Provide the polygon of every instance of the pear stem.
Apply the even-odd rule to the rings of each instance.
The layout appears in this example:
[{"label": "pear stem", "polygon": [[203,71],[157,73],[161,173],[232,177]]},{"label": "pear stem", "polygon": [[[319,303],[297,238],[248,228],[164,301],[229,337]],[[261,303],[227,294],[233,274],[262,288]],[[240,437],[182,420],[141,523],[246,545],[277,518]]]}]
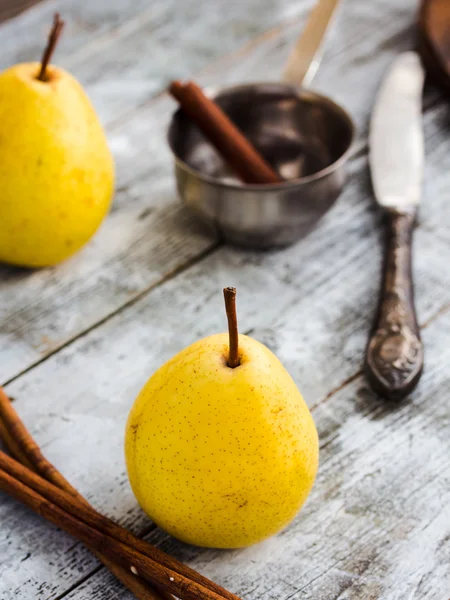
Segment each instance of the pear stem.
[{"label": "pear stem", "polygon": [[64,26],[64,21],[60,17],[59,13],[55,13],[53,21],[53,25],[49,35],[47,45],[44,51],[43,56],[41,62],[41,68],[39,73],[37,79],[41,81],[46,81],[47,79],[46,70],[54,51],[61,33]]},{"label": "pear stem", "polygon": [[228,323],[229,337],[229,356],[227,364],[230,368],[235,368],[240,365],[238,339],[238,329],[236,307],[236,288],[228,287],[223,290]]}]

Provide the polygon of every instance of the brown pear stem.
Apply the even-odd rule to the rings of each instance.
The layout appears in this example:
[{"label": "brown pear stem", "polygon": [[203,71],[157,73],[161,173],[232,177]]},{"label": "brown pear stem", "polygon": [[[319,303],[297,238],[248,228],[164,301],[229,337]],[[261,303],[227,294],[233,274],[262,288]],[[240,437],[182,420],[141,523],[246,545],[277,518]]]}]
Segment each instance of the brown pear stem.
[{"label": "brown pear stem", "polygon": [[64,26],[64,21],[60,17],[59,13],[55,13],[53,21],[53,25],[49,35],[47,45],[44,51],[43,56],[41,62],[41,68],[39,73],[37,79],[41,81],[47,81],[46,70],[54,51]]},{"label": "brown pear stem", "polygon": [[229,337],[229,356],[227,364],[231,368],[235,368],[240,365],[238,339],[238,329],[236,307],[236,288],[228,287],[223,290],[228,323]]}]

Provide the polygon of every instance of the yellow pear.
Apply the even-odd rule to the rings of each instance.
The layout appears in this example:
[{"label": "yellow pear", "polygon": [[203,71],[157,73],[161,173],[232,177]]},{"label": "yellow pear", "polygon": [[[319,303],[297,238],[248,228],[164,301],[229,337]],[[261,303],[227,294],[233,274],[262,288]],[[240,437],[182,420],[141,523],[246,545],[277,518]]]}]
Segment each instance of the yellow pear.
[{"label": "yellow pear", "polygon": [[[292,520],[305,501],[312,487],[318,467],[318,436],[311,414],[293,380],[272,352],[254,339],[237,333],[236,319],[229,316],[230,333],[213,335],[191,345],[172,358],[149,379],[136,400],[128,419],[125,438],[125,452],[129,479],[135,495],[142,508],[155,523],[172,535],[185,542],[200,546],[220,548],[238,548],[256,543],[276,533]],[[235,291],[232,287],[224,291],[229,298]]]},{"label": "yellow pear", "polygon": [[[91,238],[109,209],[114,188],[114,164],[104,133],[93,108],[82,87],[70,74],[59,68],[45,64],[49,57],[45,55],[42,63],[18,64],[0,73],[0,261],[28,267],[39,267],[53,265],[72,255]],[[50,35],[49,45],[57,43]]]}]

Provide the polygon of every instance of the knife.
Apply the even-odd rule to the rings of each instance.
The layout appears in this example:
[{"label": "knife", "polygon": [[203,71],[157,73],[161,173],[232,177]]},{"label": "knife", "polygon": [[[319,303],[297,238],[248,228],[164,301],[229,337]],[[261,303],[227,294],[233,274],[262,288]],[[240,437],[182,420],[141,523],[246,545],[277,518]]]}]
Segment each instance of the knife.
[{"label": "knife", "polygon": [[288,59],[283,75],[283,80],[298,85],[309,86],[319,67],[323,52],[323,41],[328,28],[340,0],[319,0],[310,13],[308,20],[301,34]]},{"label": "knife", "polygon": [[387,243],[382,287],[378,312],[366,351],[366,375],[374,390],[388,399],[400,399],[410,392],[418,382],[423,368],[423,349],[415,309],[412,276],[412,234],[421,192],[424,163],[424,147],[421,120],[421,102],[424,77],[424,71],[418,55],[414,52],[405,52],[395,60],[382,84],[372,115],[369,136],[369,160],[375,199],[386,212],[387,220]]}]

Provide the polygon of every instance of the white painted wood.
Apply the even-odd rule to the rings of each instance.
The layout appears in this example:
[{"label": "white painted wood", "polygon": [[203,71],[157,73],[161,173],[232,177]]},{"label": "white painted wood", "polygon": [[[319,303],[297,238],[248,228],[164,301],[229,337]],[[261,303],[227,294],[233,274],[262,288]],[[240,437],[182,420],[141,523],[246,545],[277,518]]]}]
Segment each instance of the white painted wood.
[{"label": "white painted wood", "polygon": [[[303,511],[283,533],[254,548],[228,553],[192,549],[177,543],[156,530],[149,539],[249,600],[260,598],[399,599],[403,598],[446,600],[450,583],[450,552],[449,544],[450,522],[448,510],[449,478],[448,404],[435,402],[436,395],[450,393],[448,381],[442,386],[439,374],[448,360],[449,314],[425,331],[425,343],[431,348],[429,359],[433,367],[426,372],[421,386],[412,399],[398,406],[380,403],[359,378],[313,411],[321,437],[321,466],[315,488]],[[110,578],[103,572],[92,578],[87,585],[68,595],[72,599],[82,600],[94,589],[96,599],[108,598]],[[117,598],[129,598],[125,592]]]},{"label": "white painted wood", "polygon": [[3,69],[17,62],[27,62],[31,60],[39,60],[44,42],[55,11],[59,11],[66,22],[64,33],[58,45],[57,54],[59,58],[71,55],[100,39],[116,33],[126,22],[138,20],[149,10],[153,10],[156,18],[160,14],[164,3],[154,3],[149,0],[111,0],[91,2],[72,0],[44,0],[15,18],[0,25],[0,33],[2,41],[2,55],[0,59],[0,68]]},{"label": "white painted wood", "polygon": [[[174,103],[162,96],[110,131],[109,139],[117,161],[118,187],[113,212],[92,242],[78,255],[59,267],[29,274],[24,272],[0,267],[0,352],[3,358],[0,368],[0,381],[5,382],[60,347],[146,290],[214,245],[214,240],[203,235],[188,216],[178,206],[172,178],[171,160],[165,142],[165,129]],[[402,48],[412,43],[410,30],[403,23],[412,21],[413,13],[410,3],[405,0],[396,0],[395,8],[401,18],[388,20],[390,4],[385,0],[379,6],[386,16],[385,29],[374,28],[365,8],[350,1],[342,6],[340,17],[328,40],[328,52],[315,82],[317,88],[333,95],[347,106],[354,117],[359,128],[363,133],[374,91],[382,71],[387,65],[392,54],[392,43],[385,42],[391,38]],[[263,39],[242,54],[238,53],[219,62],[197,79],[204,85],[277,78],[282,64],[301,27],[296,23]],[[364,138],[360,137],[360,148]]]},{"label": "white painted wood", "polygon": [[[122,453],[123,428],[129,406],[149,374],[178,350],[200,337],[224,328],[225,320],[221,305],[221,286],[231,283],[239,288],[239,313],[241,327],[269,345],[285,363],[303,391],[310,406],[314,406],[358,371],[375,301],[379,266],[378,225],[373,213],[367,179],[365,158],[361,158],[355,165],[351,181],[341,202],[309,239],[288,250],[274,254],[243,253],[224,248],[176,278],[153,291],[139,302],[17,380],[8,390],[17,400],[17,406],[48,455],[81,490],[103,511],[141,531],[146,521],[137,509],[126,483]],[[0,548],[8,557],[0,581],[15,580],[15,564],[23,557],[31,528],[34,551],[27,561],[27,581],[19,584],[31,597],[36,587],[43,585],[47,596],[52,598],[93,569],[94,560],[76,545],[73,555],[68,549],[73,543],[61,534],[54,534],[47,526],[6,501],[0,508],[4,529],[15,533],[0,540]],[[429,260],[438,255],[445,255],[446,243],[425,229],[418,229],[416,244],[421,251],[416,258],[419,314],[424,321],[431,320],[448,301],[449,276],[444,262]],[[198,567],[212,570],[216,578],[223,566],[206,565],[200,555]],[[326,421],[318,426],[329,436],[338,430],[338,425],[329,426]],[[85,597],[92,597],[92,588],[86,587]],[[269,568],[270,556],[265,556],[265,569]],[[225,583],[234,590],[233,581],[227,578]],[[49,568],[50,554],[55,564]]]},{"label": "white painted wood", "polygon": [[[450,411],[447,401],[436,402],[436,397],[447,398],[450,391],[448,379],[443,381],[440,371],[446,369],[450,320],[448,314],[424,331],[424,339],[428,349],[429,365],[419,389],[410,400],[399,405],[384,404],[374,397],[360,378],[317,407],[314,414],[321,438],[321,466],[315,488],[303,512],[284,533],[254,548],[239,552],[225,553],[199,550],[195,553],[156,532],[150,539],[162,543],[162,547],[195,566],[248,599],[275,598],[403,599],[407,598],[446,600],[450,586],[450,524],[448,502],[450,492],[448,454],[450,447],[448,432]],[[81,599],[84,595],[75,593],[71,597]]]},{"label": "white painted wood", "polygon": [[102,121],[106,124],[117,120],[163,89],[171,79],[189,76],[215,59],[234,50],[263,32],[289,20],[303,18],[312,5],[314,0],[282,0],[275,4],[270,0],[248,0],[244,3],[238,3],[229,11],[227,0],[217,0],[213,6],[206,0],[197,0],[189,2],[151,0],[135,2],[92,3],[61,0],[56,3],[46,3],[0,27],[4,48],[0,60],[0,69],[22,61],[39,60],[54,11],[57,7],[68,22],[54,58],[57,64],[71,71],[83,84],[93,101]]},{"label": "white painted wood", "polygon": [[[400,424],[393,425],[398,441],[389,445],[387,436],[393,435],[387,415],[379,416],[376,430],[366,425],[366,416],[354,412],[354,395],[360,398],[356,404],[360,412],[380,409],[383,405],[374,400],[358,379],[358,387],[347,390],[344,405],[333,409],[335,398],[317,409],[315,416],[326,452],[322,454],[322,470],[311,503],[318,505],[310,515],[308,508],[289,530],[269,543],[233,556],[186,549],[158,535],[156,539],[185,559],[190,557],[194,565],[248,598],[255,598],[273,587],[280,597],[287,597],[292,586],[303,586],[340,558],[345,563],[322,579],[322,594],[331,587],[362,583],[357,571],[376,555],[386,536],[381,522],[373,533],[375,519],[394,509],[389,501],[381,510],[375,503],[367,516],[361,506],[357,513],[354,505],[363,502],[367,511],[374,494],[374,481],[382,488],[375,499],[378,504],[390,482],[408,467],[394,489],[406,503],[420,481],[410,473],[428,457],[423,479],[432,478],[431,496],[432,504],[422,515],[414,512],[421,499],[414,499],[409,519],[417,522],[409,544],[409,521],[404,522],[398,514],[386,523],[386,528],[395,525],[397,547],[404,547],[402,568],[395,558],[399,548],[391,550],[393,570],[405,569],[421,528],[437,508],[435,493],[438,488],[444,507],[447,497],[429,467],[431,454],[433,466],[439,470],[448,453],[444,445],[438,461],[429,451],[436,433],[416,428],[426,417],[418,406],[423,401],[431,419],[448,427],[448,405],[437,401],[442,380],[436,375],[444,372],[448,360],[446,342],[450,324],[446,315],[431,332],[439,331],[441,337],[424,332],[432,371],[424,379],[411,407],[415,424],[408,428],[408,409]],[[10,388],[17,396],[20,409],[37,428],[37,436],[50,439],[44,450],[82,487],[101,508],[122,519],[134,505],[128,490],[122,492],[124,480],[120,441],[127,404],[153,367],[197,336],[215,330],[215,322],[223,319],[212,300],[198,312],[198,302],[206,296],[199,281],[211,281],[218,289],[227,271],[223,260],[201,275],[197,266],[195,278],[189,272],[181,278],[151,294],[138,314],[127,314],[60,353]],[[61,532],[49,536],[48,526],[7,502],[8,512],[2,511],[2,522],[7,531],[12,527],[14,534],[7,542],[7,556],[13,552],[12,541],[20,544],[21,558],[31,542],[35,551],[27,561],[27,576],[32,581],[21,583],[22,590],[32,592],[34,569],[56,584],[68,560],[77,575],[93,565],[77,547],[74,556],[66,557],[71,543]],[[304,311],[299,306],[297,325],[293,319],[284,329],[294,336],[303,351],[301,357],[291,342],[278,345],[291,360],[290,369],[313,403],[321,398],[313,396],[315,371],[332,384],[335,375],[327,368],[335,349],[327,355],[322,348],[313,348],[305,325]],[[241,322],[251,319],[255,264],[239,270],[242,280],[248,280],[247,302],[240,302]],[[435,546],[444,539],[447,514],[438,512],[437,527],[428,539],[427,553],[433,555]],[[107,598],[112,590],[95,581],[74,596],[80,598]],[[312,295],[308,321],[320,328],[324,311],[318,295]],[[341,332],[338,325],[330,333],[342,343],[352,336],[352,320],[349,316]],[[356,448],[349,457],[347,431],[357,437],[365,452]],[[259,268],[269,293],[273,295],[278,286],[268,281],[268,270]],[[166,315],[168,299],[181,297],[173,308],[174,318],[171,323]],[[340,539],[349,527],[348,518],[353,519],[354,530],[344,548]],[[368,563],[365,570],[370,584],[377,576]],[[51,400],[64,386],[64,396],[58,405]],[[354,479],[360,467],[360,481],[356,499]],[[430,578],[432,574],[417,564],[418,574]],[[174,322],[181,321],[176,339],[173,335]],[[134,522],[139,512],[134,508],[128,521]],[[56,574],[47,565],[52,559],[56,562]],[[363,532],[358,529],[358,517],[366,524]],[[312,370],[313,351],[317,351],[316,368]],[[196,319],[207,328],[192,327]],[[383,478],[388,465],[390,474],[387,483]],[[449,387],[445,383],[441,394],[444,399]],[[50,586],[45,584],[45,593],[52,598]],[[216,291],[214,301],[221,302],[220,292]],[[145,334],[145,327],[152,336],[151,344]],[[93,447],[104,455],[92,456]],[[302,557],[306,567],[295,566]],[[7,569],[0,581],[11,577]],[[279,578],[290,583],[285,590]],[[392,468],[389,453],[397,460]],[[360,294],[363,286],[357,283],[355,288]],[[381,436],[379,441],[373,439],[374,432]],[[180,285],[175,297],[173,287]],[[341,376],[348,372],[344,364]],[[343,439],[347,445],[339,451]],[[367,472],[367,461],[373,471]],[[178,319],[180,309],[184,318]],[[182,290],[188,290],[187,299]]]},{"label": "white painted wood", "polygon": [[[162,138],[162,124],[171,104],[163,97],[111,131],[123,188],[112,214],[93,244],[75,259],[58,268],[31,274],[2,269],[0,333],[9,337],[0,354],[12,374],[27,367],[150,288],[157,287],[8,386],[19,411],[47,455],[86,496],[104,512],[140,532],[149,525],[137,507],[126,480],[122,451],[124,422],[131,403],[144,381],[162,362],[199,337],[225,328],[220,288],[229,284],[238,286],[240,327],[271,346],[290,370],[313,410],[321,439],[321,466],[316,486],[304,511],[286,531],[260,546],[237,552],[205,551],[181,545],[156,530],[149,535],[152,540],[248,600],[302,598],[447,600],[450,587],[449,389],[450,274],[447,269],[449,209],[448,205],[449,142],[444,125],[448,110],[443,101],[428,110],[424,122],[427,145],[427,170],[423,204],[415,242],[415,268],[418,310],[425,341],[427,367],[420,386],[408,402],[387,406],[372,396],[358,372],[376,300],[380,262],[380,220],[372,201],[364,148],[364,126],[381,72],[397,50],[412,44],[411,31],[405,23],[413,11],[404,1],[377,2],[376,7],[354,1],[344,5],[339,28],[330,39],[330,48],[339,48],[318,75],[317,86],[338,96],[351,108],[361,126],[360,153],[350,164],[351,180],[338,204],[311,235],[292,248],[274,254],[256,254],[223,247],[165,283],[156,285],[172,270],[213,247],[214,241],[202,235],[176,204],[170,177],[169,157]],[[0,497],[0,598],[69,598],[73,600],[130,598],[103,570],[91,576],[97,563],[83,548],[12,501]],[[242,80],[274,73],[295,36],[293,26],[268,37],[245,54],[224,59],[202,77],[203,83]],[[154,155],[150,171],[145,149]]]}]

